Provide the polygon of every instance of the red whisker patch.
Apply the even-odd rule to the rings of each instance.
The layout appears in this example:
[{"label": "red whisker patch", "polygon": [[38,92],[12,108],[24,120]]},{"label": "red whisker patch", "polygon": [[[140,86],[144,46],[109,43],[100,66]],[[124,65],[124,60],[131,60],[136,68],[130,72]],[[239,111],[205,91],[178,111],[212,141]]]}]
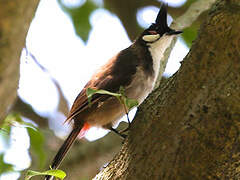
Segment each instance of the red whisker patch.
[{"label": "red whisker patch", "polygon": [[88,130],[90,129],[90,125],[86,122],[85,122],[83,127],[80,132],[78,136],[79,138],[83,138]]},{"label": "red whisker patch", "polygon": [[153,31],[149,31],[149,32],[151,35],[155,35],[158,34],[156,31],[152,30]]}]

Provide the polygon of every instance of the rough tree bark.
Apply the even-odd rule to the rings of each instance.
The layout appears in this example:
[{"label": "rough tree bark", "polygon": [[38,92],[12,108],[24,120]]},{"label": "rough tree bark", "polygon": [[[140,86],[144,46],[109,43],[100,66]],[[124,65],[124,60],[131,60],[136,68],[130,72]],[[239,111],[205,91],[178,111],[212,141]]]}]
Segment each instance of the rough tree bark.
[{"label": "rough tree bark", "polygon": [[116,179],[127,180],[144,179],[149,180],[170,179],[240,179],[239,160],[240,162],[240,140],[239,135],[240,121],[240,35],[239,31],[240,27],[240,2],[237,0],[219,0],[212,8],[205,22],[201,27],[198,38],[194,43],[189,53],[184,60],[179,71],[165,83],[160,85],[140,108],[134,121],[128,137],[125,142],[122,149],[103,171],[102,171],[93,179],[109,180]]},{"label": "rough tree bark", "polygon": [[19,70],[20,58],[21,52],[25,44],[25,39],[32,19],[39,1],[40,0],[34,0],[30,1],[26,0],[19,0],[11,1],[1,0],[0,3],[0,97],[1,101],[0,106],[0,123],[6,115],[11,106],[15,100],[17,96],[17,92],[19,75]]}]

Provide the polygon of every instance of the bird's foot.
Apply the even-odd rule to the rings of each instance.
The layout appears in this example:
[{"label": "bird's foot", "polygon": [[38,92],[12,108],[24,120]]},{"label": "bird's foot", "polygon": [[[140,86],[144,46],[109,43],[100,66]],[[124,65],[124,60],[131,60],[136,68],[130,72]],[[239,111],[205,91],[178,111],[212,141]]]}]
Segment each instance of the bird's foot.
[{"label": "bird's foot", "polygon": [[126,134],[123,134],[123,132],[119,132],[119,131],[111,127],[110,130],[118,135],[125,140],[127,136]]}]

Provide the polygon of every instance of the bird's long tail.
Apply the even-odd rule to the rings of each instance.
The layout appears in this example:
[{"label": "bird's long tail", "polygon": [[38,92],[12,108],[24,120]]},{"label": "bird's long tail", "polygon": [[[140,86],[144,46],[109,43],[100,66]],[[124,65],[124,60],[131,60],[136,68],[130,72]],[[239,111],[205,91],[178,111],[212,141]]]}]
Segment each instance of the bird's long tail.
[{"label": "bird's long tail", "polygon": [[[72,145],[78,136],[81,138],[85,135],[86,132],[89,128],[90,127],[88,123],[84,123],[84,124],[76,126],[73,129],[67,138],[62,145],[54,158],[53,163],[52,161],[51,169],[57,169],[65,156]],[[51,176],[45,176],[45,180],[50,180],[54,178]]]}]

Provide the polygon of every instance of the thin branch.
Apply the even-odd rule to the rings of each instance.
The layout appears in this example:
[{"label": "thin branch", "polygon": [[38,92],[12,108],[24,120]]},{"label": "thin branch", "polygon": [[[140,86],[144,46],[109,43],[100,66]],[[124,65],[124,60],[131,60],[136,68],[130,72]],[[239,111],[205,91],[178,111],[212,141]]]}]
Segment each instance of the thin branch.
[{"label": "thin branch", "polygon": [[217,0],[206,0],[202,1],[200,0],[193,3],[191,5],[185,13],[174,21],[171,27],[174,29],[183,29],[188,27],[192,25],[193,22],[197,20],[197,19],[202,13],[210,8],[216,1]]},{"label": "thin branch", "polygon": [[34,110],[31,105],[28,104],[21,100],[22,99],[18,96],[12,108],[11,109],[12,112],[16,112],[21,114],[23,116],[34,121],[35,122],[42,128],[43,127],[47,127],[48,125],[48,119],[37,114]]},{"label": "thin branch", "polygon": [[31,58],[42,71],[49,75],[49,76],[51,80],[54,84],[56,87],[59,93],[60,99],[59,97],[58,111],[61,112],[65,115],[67,115],[69,110],[67,101],[64,95],[60,85],[58,82],[50,73],[44,66],[40,64],[36,57],[25,47],[26,55],[30,57],[31,57]]}]

